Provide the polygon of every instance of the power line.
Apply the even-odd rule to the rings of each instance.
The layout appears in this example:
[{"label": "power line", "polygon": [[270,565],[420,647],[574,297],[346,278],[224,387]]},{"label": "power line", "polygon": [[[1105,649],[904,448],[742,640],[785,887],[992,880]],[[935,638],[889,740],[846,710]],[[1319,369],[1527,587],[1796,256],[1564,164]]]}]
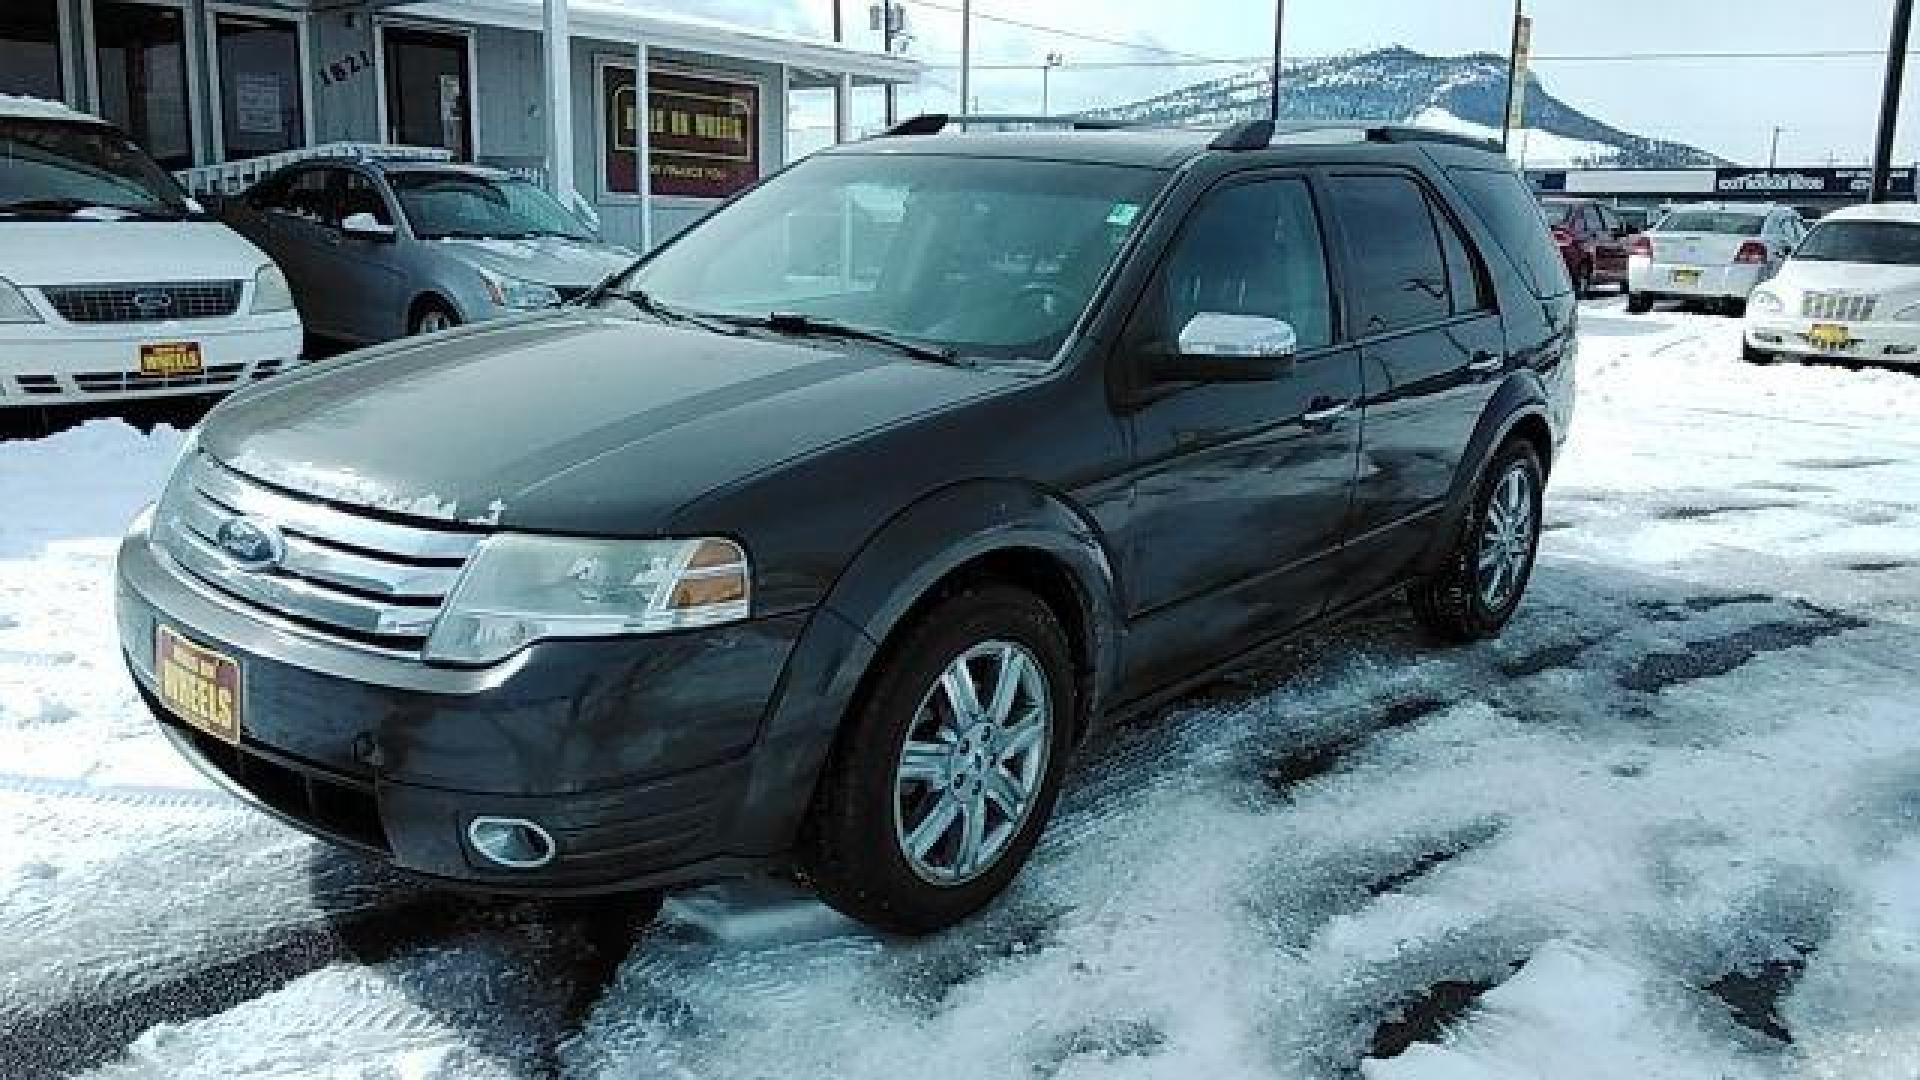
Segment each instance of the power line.
[{"label": "power line", "polygon": [[[1084,32],[1064,29],[976,10],[972,13],[974,18],[1053,35],[1120,48],[1158,53],[1169,56],[1183,57],[1206,64],[1239,63],[1230,60],[1151,45],[1114,39]],[[929,0],[909,0],[924,7],[959,14],[961,10],[960,6]],[[987,70],[986,65],[970,65],[976,69]]]},{"label": "power line", "polygon": [[[1883,59],[1887,54],[1882,50],[1825,50],[1817,51],[1616,53],[1612,54],[1534,54],[1531,62],[1596,62],[1702,60],[1723,61],[1762,60]],[[1244,67],[1271,63],[1270,56],[1177,61],[1142,60],[1138,61],[1069,61],[1059,67],[1089,71],[1133,69],[1171,69],[1220,66]],[[1044,65],[1036,63],[977,63],[970,66],[977,71],[1035,71]],[[1286,61],[1289,68],[1335,59],[1340,57],[1301,57]],[[926,64],[930,68],[958,68],[957,64]],[[1167,52],[1172,51],[1140,45],[1128,47]],[[1920,50],[1912,50],[1909,56],[1920,56]]]}]

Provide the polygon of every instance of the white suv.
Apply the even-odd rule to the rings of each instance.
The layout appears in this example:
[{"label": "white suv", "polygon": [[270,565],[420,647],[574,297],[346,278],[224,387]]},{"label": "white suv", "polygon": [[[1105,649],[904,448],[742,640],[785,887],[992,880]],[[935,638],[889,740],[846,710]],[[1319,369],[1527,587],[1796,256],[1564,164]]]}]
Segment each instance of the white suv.
[{"label": "white suv", "polygon": [[56,103],[0,95],[0,408],[220,392],[278,372],[298,361],[304,333],[284,277],[267,256],[186,198],[175,181],[114,126]]},{"label": "white suv", "polygon": [[1818,223],[1775,279],[1756,290],[1749,305],[1745,331],[1746,358],[1753,362],[1766,362],[1780,355],[1905,364],[1920,363],[1920,207],[1909,203],[1856,206],[1832,213]]}]

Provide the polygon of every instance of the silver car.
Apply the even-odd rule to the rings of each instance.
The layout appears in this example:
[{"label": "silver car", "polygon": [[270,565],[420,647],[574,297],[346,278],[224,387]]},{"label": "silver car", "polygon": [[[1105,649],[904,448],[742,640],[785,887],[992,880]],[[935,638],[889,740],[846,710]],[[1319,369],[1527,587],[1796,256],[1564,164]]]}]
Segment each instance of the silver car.
[{"label": "silver car", "polygon": [[498,170],[443,163],[320,158],[299,162],[270,175],[223,208],[229,223],[266,252],[285,270],[306,328],[314,334],[351,343],[371,343],[554,305],[579,295],[635,258],[631,251],[598,242],[585,225],[537,185]]}]

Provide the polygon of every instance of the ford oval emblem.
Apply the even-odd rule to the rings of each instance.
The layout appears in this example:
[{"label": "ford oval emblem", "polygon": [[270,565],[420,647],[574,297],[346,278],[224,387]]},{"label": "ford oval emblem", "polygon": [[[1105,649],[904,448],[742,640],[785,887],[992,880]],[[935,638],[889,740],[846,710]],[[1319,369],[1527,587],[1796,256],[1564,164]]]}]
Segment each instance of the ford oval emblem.
[{"label": "ford oval emblem", "polygon": [[226,520],[218,530],[214,540],[221,552],[238,567],[247,570],[262,570],[277,566],[283,561],[286,553],[284,540],[278,528],[272,524],[256,518],[242,516]]},{"label": "ford oval emblem", "polygon": [[144,313],[153,314],[169,310],[173,305],[173,297],[169,293],[157,291],[136,292],[132,297],[132,304]]}]

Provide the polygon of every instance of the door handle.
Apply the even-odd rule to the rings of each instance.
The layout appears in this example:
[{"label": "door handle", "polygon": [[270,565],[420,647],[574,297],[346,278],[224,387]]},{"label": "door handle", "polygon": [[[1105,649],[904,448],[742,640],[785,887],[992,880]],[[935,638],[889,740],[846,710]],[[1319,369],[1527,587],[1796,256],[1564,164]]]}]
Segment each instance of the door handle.
[{"label": "door handle", "polygon": [[1305,412],[1301,418],[1302,425],[1312,427],[1325,427],[1330,426],[1355,406],[1357,399],[1349,399],[1336,403],[1330,404]]},{"label": "door handle", "polygon": [[1505,358],[1501,355],[1484,350],[1474,352],[1472,362],[1468,365],[1468,370],[1477,375],[1493,374],[1502,370],[1506,364]]}]

